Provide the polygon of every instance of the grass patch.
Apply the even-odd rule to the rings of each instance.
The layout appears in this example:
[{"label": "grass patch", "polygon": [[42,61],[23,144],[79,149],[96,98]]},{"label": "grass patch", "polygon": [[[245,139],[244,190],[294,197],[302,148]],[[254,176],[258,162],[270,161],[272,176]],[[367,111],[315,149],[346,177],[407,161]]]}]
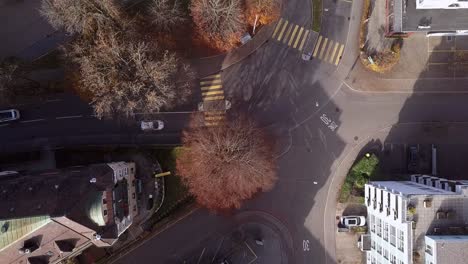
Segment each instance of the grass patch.
[{"label": "grass patch", "polygon": [[322,0],[312,0],[313,4],[313,15],[312,30],[316,32],[320,32],[321,26],[322,7]]},{"label": "grass patch", "polygon": [[353,195],[353,200],[362,201],[363,203],[363,198],[358,198],[363,196],[364,190],[364,186],[371,178],[373,179],[377,177],[379,160],[376,155],[373,154],[368,157],[363,157],[357,162],[353,166],[347,175],[345,181],[342,186],[339,196],[339,202],[342,203],[348,202]]}]

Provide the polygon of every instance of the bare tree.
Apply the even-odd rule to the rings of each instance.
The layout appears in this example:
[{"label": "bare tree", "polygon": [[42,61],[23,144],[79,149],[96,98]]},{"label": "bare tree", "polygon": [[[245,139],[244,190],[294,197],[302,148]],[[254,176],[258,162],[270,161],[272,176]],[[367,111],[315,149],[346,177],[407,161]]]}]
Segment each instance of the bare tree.
[{"label": "bare tree", "polygon": [[152,0],[149,9],[152,24],[156,26],[159,30],[170,31],[175,27],[185,22],[186,20],[186,15],[183,10],[178,0]]},{"label": "bare tree", "polygon": [[200,34],[207,40],[214,43],[219,49],[228,49],[233,47],[239,40],[240,36],[245,29],[243,1],[237,0],[193,0],[191,6],[191,11],[195,25],[196,25]]},{"label": "bare tree", "polygon": [[172,107],[175,103],[183,102],[191,92],[191,87],[194,75],[189,66],[181,61],[175,54],[165,51],[160,53],[152,52],[146,43],[121,38],[118,34],[110,35],[103,34],[98,36],[97,40],[92,43],[82,40],[73,44],[69,50],[68,55],[79,67],[80,71],[79,88],[83,93],[91,95],[91,103],[98,118],[111,117],[117,114],[132,118],[137,110],[146,113],[158,111],[163,107]]},{"label": "bare tree", "polygon": [[246,0],[247,19],[249,23],[253,26],[255,22],[256,16],[258,16],[258,20],[257,23],[264,25],[268,24],[278,19],[280,15],[281,4],[279,0]]},{"label": "bare tree", "polygon": [[59,29],[63,29],[70,34],[79,33],[88,33],[99,29],[104,31],[113,29],[121,24],[125,22],[120,7],[115,0],[42,0],[42,4],[39,12],[45,17],[54,28]]},{"label": "bare tree", "polygon": [[14,74],[18,67],[16,64],[12,64],[4,62],[0,62],[0,103],[2,104],[9,103],[13,93],[13,88]]},{"label": "bare tree", "polygon": [[198,116],[193,116],[189,130],[184,132],[183,139],[184,151],[178,156],[176,164],[178,173],[188,185],[190,190],[196,197],[199,204],[212,209],[220,209],[239,208],[242,201],[250,198],[259,191],[266,191],[272,188],[276,180],[276,164],[273,155],[272,143],[264,131],[256,126],[253,122],[243,117],[223,124],[217,127],[204,127],[200,125],[200,120]]}]

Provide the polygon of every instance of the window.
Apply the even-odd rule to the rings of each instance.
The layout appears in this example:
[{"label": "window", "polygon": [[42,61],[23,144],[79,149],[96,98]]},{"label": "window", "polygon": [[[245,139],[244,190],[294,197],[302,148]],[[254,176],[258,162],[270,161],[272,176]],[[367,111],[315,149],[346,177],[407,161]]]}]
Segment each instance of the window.
[{"label": "window", "polygon": [[390,225],[390,244],[394,246],[396,245],[396,231],[395,227]]},{"label": "window", "polygon": [[389,251],[388,250],[384,248],[383,251],[383,257],[387,260],[389,260]]},{"label": "window", "polygon": [[383,224],[383,239],[386,241],[388,241],[388,235],[389,229],[388,231],[389,225],[389,224],[385,222]]},{"label": "window", "polygon": [[107,210],[104,210],[103,213],[104,216],[107,216],[107,212],[108,214]]},{"label": "window", "polygon": [[382,254],[382,246],[379,244],[377,244],[377,251],[381,256]]},{"label": "window", "polygon": [[135,193],[132,193],[132,198],[135,199]]},{"label": "window", "polygon": [[371,216],[370,220],[371,218],[371,224],[370,222],[371,226],[371,232],[374,232],[375,234],[375,217],[376,216],[372,215]]},{"label": "window", "polygon": [[398,249],[403,252],[404,252],[404,232],[400,230],[398,230]]},{"label": "window", "polygon": [[371,248],[374,249],[375,249],[375,241],[373,240],[371,240]]},{"label": "window", "polygon": [[377,225],[376,232],[379,237],[381,237],[382,225],[382,220],[380,218],[376,218]]},{"label": "window", "polygon": [[103,204],[107,204],[107,202],[105,198],[104,198],[102,202]]},{"label": "window", "polygon": [[426,245],[426,248],[425,252],[430,255],[432,256],[432,247],[430,245]]}]

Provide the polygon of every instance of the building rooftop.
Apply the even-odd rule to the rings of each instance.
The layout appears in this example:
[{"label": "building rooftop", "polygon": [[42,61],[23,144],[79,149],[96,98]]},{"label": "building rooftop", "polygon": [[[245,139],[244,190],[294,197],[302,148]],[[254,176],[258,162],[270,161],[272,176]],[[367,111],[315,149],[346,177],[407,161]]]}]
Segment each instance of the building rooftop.
[{"label": "building rooftop", "polygon": [[437,263],[463,264],[467,263],[468,255],[468,250],[467,252],[468,244],[468,236],[427,236],[434,240],[436,245],[434,251],[436,258]]},{"label": "building rooftop", "polygon": [[425,32],[430,31],[445,31],[468,30],[468,17],[466,9],[418,9],[416,6],[418,0],[394,0],[397,1],[403,1],[403,12],[401,13],[403,17],[399,20],[395,15],[395,23],[402,22],[402,29],[406,32],[412,32],[421,31]]}]

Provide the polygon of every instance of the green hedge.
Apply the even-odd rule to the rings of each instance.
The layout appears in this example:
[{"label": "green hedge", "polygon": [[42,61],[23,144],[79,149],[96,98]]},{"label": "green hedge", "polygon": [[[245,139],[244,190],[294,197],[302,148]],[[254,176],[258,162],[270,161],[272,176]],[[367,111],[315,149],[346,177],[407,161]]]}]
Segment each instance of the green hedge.
[{"label": "green hedge", "polygon": [[377,172],[379,161],[377,155],[372,154],[368,157],[364,156],[356,163],[353,166],[349,172],[343,184],[340,192],[339,201],[342,203],[347,202],[351,194],[355,192],[359,193],[363,192],[364,185],[369,181],[369,179],[374,177]]}]

